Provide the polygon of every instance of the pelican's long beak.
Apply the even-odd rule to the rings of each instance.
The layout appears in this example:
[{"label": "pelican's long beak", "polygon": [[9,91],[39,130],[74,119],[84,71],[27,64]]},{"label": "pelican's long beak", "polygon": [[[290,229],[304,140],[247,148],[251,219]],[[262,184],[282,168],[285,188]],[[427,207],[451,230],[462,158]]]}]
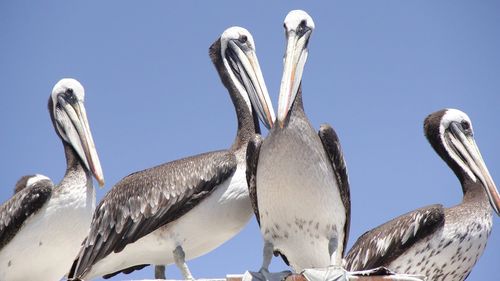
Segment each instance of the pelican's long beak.
[{"label": "pelican's long beak", "polygon": [[500,214],[500,196],[496,186],[489,172],[472,135],[468,136],[463,133],[458,124],[453,123],[450,125],[451,129],[450,139],[453,145],[462,158],[466,163],[472,172],[480,181],[487,194],[492,207],[499,216]]},{"label": "pelican's long beak", "polygon": [[303,71],[308,54],[307,44],[312,31],[313,30],[308,30],[300,36],[297,35],[295,31],[287,31],[287,42],[286,51],[284,59],[284,67],[280,86],[278,110],[278,120],[280,127],[283,127],[288,114],[294,101],[298,91],[302,78]]},{"label": "pelican's long beak", "polygon": [[77,153],[88,170],[91,171],[101,187],[104,186],[104,181],[102,169],[100,163],[92,136],[88,123],[85,107],[84,107],[83,103],[74,98],[65,98],[59,95],[58,101],[67,117],[58,121],[60,127],[64,128],[66,136],[68,137],[70,143]]},{"label": "pelican's long beak", "polygon": [[275,114],[273,108],[258,60],[254,50],[247,48],[241,47],[233,41],[230,41],[228,46],[229,54],[229,62],[235,73],[241,81],[246,90],[252,106],[257,113],[259,118],[268,129],[272,128],[275,118]]}]

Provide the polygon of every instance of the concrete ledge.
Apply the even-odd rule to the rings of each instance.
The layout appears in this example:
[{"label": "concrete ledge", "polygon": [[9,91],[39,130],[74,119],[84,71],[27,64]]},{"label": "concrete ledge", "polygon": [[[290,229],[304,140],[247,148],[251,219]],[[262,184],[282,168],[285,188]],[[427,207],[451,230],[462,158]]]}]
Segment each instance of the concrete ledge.
[{"label": "concrete ledge", "polygon": [[[323,281],[426,281],[425,276],[420,276],[401,274],[394,273],[383,267],[370,270],[354,272],[348,272],[340,268],[338,269],[325,269],[325,276],[335,276],[330,278],[327,278]],[[196,281],[263,281],[257,277],[255,273],[249,272],[248,271],[243,274],[229,274],[224,278],[200,279],[196,279]],[[270,280],[273,281],[309,281],[304,274],[285,274],[286,278],[283,280]],[[144,279],[142,280],[127,280],[130,281],[186,281],[184,280],[175,280],[153,279]]]}]

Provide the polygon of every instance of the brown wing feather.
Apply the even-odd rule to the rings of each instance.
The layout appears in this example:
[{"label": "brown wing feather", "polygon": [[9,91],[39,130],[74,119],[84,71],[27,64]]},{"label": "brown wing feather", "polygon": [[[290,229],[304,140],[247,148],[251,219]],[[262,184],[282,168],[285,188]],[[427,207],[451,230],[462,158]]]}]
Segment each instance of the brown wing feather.
[{"label": "brown wing feather", "polygon": [[75,261],[69,274],[70,278],[79,278],[91,269],[92,265],[107,256],[112,252],[116,253],[121,251],[129,244],[134,242],[155,230],[175,220],[190,210],[211,193],[215,187],[230,177],[236,169],[237,163],[235,155],[230,151],[216,151],[174,161],[129,175],[116,184],[100,203],[94,214],[91,228],[78,257]]},{"label": "brown wing feather", "polygon": [[427,207],[421,208],[398,217],[363,234],[358,239],[346,256],[346,270],[352,271],[365,270],[381,266],[386,266],[396,258],[413,246],[415,244],[428,236],[444,225],[444,210],[442,205],[432,205]]},{"label": "brown wing feather", "polygon": [[12,240],[24,224],[25,221],[43,207],[50,198],[52,194],[53,183],[49,180],[41,180],[30,186],[19,191],[10,198],[10,199],[0,206],[0,250],[8,243]]},{"label": "brown wing feather", "polygon": [[346,250],[350,228],[351,207],[350,196],[350,190],[347,169],[343,153],[339,139],[334,129],[328,124],[324,124],[320,126],[318,134],[331,163],[340,191],[341,198],[346,212],[346,222],[344,228],[344,232],[345,234],[343,243],[343,250],[342,257]]},{"label": "brown wing feather", "polygon": [[259,134],[255,134],[248,144],[246,154],[246,177],[248,185],[250,201],[255,214],[256,219],[260,227],[260,217],[258,207],[257,195],[256,176],[259,157],[260,150],[262,143],[262,138]]}]

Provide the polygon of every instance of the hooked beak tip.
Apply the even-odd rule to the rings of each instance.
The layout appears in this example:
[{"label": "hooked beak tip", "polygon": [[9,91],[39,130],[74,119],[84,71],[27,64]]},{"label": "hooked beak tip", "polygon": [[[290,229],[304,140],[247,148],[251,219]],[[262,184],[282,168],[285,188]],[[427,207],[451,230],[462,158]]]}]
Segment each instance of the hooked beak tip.
[{"label": "hooked beak tip", "polygon": [[103,188],[105,184],[105,183],[103,178],[98,178],[97,180],[100,188]]},{"label": "hooked beak tip", "polygon": [[491,204],[495,212],[499,217],[500,215],[500,196],[499,198],[498,194],[499,193],[495,194],[493,199],[492,200]]},{"label": "hooked beak tip", "polygon": [[104,187],[105,183],[104,177],[101,169],[100,168],[96,169],[93,166],[92,168],[92,173],[94,176],[94,177],[98,183],[99,187],[102,188]]}]

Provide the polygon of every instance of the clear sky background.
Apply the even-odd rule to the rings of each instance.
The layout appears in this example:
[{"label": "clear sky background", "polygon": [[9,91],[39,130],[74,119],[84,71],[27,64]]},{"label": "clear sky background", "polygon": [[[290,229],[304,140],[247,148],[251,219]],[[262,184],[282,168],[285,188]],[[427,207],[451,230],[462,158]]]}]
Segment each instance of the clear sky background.
[{"label": "clear sky background", "polygon": [[[478,145],[494,179],[500,184],[499,124],[500,112],[500,1],[371,1],[306,3],[295,1],[145,1],[52,1],[48,3],[33,1],[0,1],[0,156],[0,202],[8,199],[18,178],[28,173],[43,173],[58,183],[66,170],[62,146],[52,126],[47,109],[47,101],[53,86],[61,77],[77,78],[86,88],[86,109],[106,180],[106,187],[98,192],[97,201],[119,180],[130,173],[186,156],[229,147],[235,137],[236,120],[233,106],[208,56],[208,48],[228,26],[238,25],[246,28],[253,34],[261,67],[273,102],[276,107],[285,43],[283,20],[289,10],[304,9],[313,17],[316,27],[309,45],[310,51],[303,78],[304,102],[306,113],[316,128],[323,122],[332,123],[340,136],[348,166],[351,185],[352,219],[349,248],[363,232],[405,212],[434,203],[451,206],[460,202],[462,194],[457,178],[432,149],[423,135],[423,120],[430,113],[446,107],[458,108],[466,112],[472,120]],[[261,263],[262,239],[254,218],[239,235],[216,250],[188,263],[195,277],[222,277],[227,273],[241,273],[248,269],[258,270]],[[492,280],[500,275],[500,219],[494,216],[494,228],[485,251],[468,280]],[[121,275],[112,280],[151,278],[154,272],[149,268],[129,276]],[[179,270],[172,266],[167,269],[168,278],[180,278]],[[272,271],[286,268],[279,259],[274,259]]]}]

